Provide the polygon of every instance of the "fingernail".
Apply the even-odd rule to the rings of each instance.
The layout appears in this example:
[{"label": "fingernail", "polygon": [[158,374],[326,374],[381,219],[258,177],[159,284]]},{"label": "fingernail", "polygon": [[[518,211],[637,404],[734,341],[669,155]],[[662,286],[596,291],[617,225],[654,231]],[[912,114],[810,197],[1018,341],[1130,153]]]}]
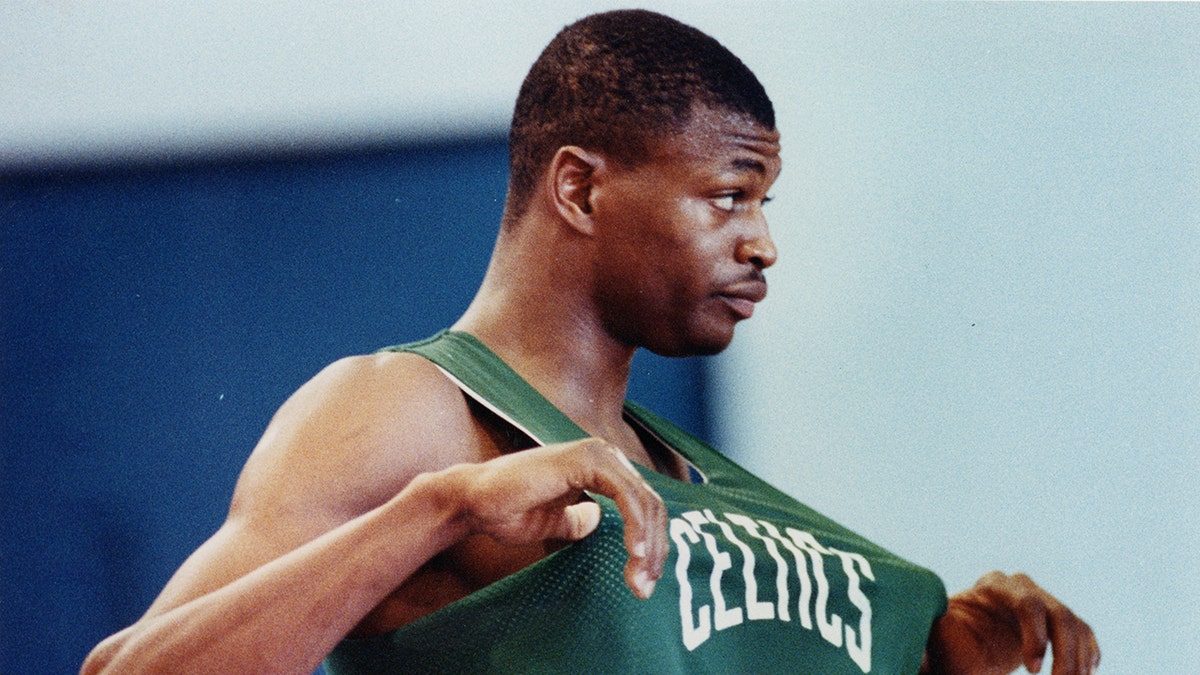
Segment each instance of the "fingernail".
[{"label": "fingernail", "polygon": [[636,573],[635,578],[635,583],[641,592],[642,598],[647,598],[651,596],[656,585],[656,581],[650,578],[649,574],[644,570]]},{"label": "fingernail", "polygon": [[632,554],[636,557],[640,558],[644,558],[647,554],[647,546],[645,541],[639,541],[635,542],[632,548]]}]

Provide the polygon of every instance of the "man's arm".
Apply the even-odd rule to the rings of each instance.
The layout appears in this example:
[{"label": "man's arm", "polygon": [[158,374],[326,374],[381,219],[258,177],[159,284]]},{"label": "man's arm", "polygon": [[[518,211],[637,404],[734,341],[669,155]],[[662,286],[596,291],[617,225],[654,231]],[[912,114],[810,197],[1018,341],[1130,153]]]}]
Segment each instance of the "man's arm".
[{"label": "man's arm", "polygon": [[1032,673],[1040,672],[1048,645],[1053,653],[1053,675],[1086,675],[1095,671],[1100,662],[1100,651],[1092,629],[1068,608],[1023,574],[1008,576],[997,571],[984,576],[970,590],[951,596],[946,613],[933,625],[921,673],[928,675],[1007,675],[1023,665]]},{"label": "man's arm", "polygon": [[480,463],[472,441],[473,424],[457,389],[425,362],[398,354],[345,361],[316,377],[282,407],[242,473],[227,523],[180,568],[142,620],[101,643],[84,664],[83,673],[198,672],[308,673],[374,607],[433,556],[471,534],[484,533],[511,544],[529,544],[552,538],[575,540],[591,532],[599,521],[599,507],[583,499],[585,489],[614,498],[627,523],[626,543],[631,555],[625,578],[640,596],[648,595],[666,557],[665,514],[661,501],[609,445],[594,439],[521,452]]}]

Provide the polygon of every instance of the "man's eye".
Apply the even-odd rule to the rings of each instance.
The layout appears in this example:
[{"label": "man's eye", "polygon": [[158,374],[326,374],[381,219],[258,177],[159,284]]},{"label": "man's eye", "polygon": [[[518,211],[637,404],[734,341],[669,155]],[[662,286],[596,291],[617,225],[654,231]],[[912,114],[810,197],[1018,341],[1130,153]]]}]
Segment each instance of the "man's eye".
[{"label": "man's eye", "polygon": [[733,211],[735,203],[735,198],[732,194],[715,198],[711,201],[716,208],[727,211]]}]

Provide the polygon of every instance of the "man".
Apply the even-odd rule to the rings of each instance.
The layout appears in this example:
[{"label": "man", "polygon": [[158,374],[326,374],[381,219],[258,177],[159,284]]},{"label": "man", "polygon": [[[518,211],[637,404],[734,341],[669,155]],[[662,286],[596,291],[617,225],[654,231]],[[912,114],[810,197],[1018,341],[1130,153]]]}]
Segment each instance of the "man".
[{"label": "man", "polygon": [[991,574],[947,602],[939,580],[771,489],[685,433],[624,400],[632,355],[640,346],[665,355],[711,354],[722,350],[767,291],[763,272],[778,256],[761,210],[781,166],[773,110],[760,84],[739,60],[706,35],[655,13],[627,11],[591,16],[563,30],[534,64],[518,97],[510,139],[510,191],[493,258],[477,297],[451,330],[418,344],[336,362],[300,389],[278,412],[243,469],[225,525],[187,560],[140,621],[96,647],[83,672],[310,672],[324,657],[333,672],[857,672],[1004,673],[1023,665],[1036,672],[1049,643],[1056,675],[1091,672],[1099,651],[1087,625],[1025,577]]}]

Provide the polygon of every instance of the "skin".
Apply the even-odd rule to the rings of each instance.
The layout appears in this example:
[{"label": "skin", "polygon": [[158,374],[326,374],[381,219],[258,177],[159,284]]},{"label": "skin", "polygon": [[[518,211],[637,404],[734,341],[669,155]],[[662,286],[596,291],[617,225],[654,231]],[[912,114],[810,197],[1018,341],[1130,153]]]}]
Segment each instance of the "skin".
[{"label": "skin", "polygon": [[[681,477],[681,460],[667,449],[645,445],[621,414],[631,361],[639,346],[670,355],[715,353],[729,344],[737,323],[749,317],[766,292],[763,273],[778,257],[761,208],[780,169],[779,134],[734,113],[699,108],[681,133],[661,140],[645,161],[631,168],[584,147],[564,146],[553,157],[525,214],[502,230],[479,294],[453,328],[476,335],[593,438],[531,450],[500,432],[496,419],[470,401],[430,363],[415,355],[391,353],[345,358],[322,371],[283,404],[243,468],[225,524],[185,562],[139,622],[99,644],[82,667],[84,673],[308,673],[346,636],[374,634],[402,626],[513,572],[596,529],[600,510],[582,494],[586,489],[615,499],[627,524],[625,581],[638,597],[649,597],[668,553],[665,507],[629,462]],[[993,574],[951,600],[949,613],[933,628],[924,673],[1000,673],[1025,664],[1033,671],[1048,642],[1055,653],[1054,675],[1085,672],[1099,660],[1088,626],[1026,578]],[[1063,666],[1065,654],[1075,654],[1077,667]]]},{"label": "skin", "polygon": [[950,598],[947,612],[932,628],[922,672],[952,675],[1000,675],[1010,673],[1022,665],[1031,673],[1041,672],[1048,645],[1053,651],[1052,675],[1063,675],[1094,672],[1099,667],[1100,651],[1091,628],[1068,608],[1023,574],[1008,575],[994,571],[982,577],[972,588]]}]

